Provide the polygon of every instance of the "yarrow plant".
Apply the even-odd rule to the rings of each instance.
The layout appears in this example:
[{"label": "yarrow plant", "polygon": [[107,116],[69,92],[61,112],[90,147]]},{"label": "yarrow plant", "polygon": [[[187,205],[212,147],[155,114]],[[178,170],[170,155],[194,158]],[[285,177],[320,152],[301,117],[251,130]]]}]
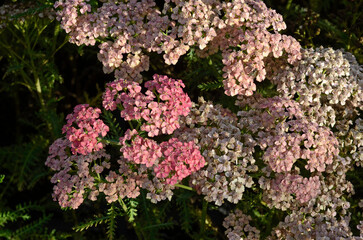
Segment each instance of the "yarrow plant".
[{"label": "yarrow plant", "polygon": [[[91,202],[104,197],[109,204],[119,202],[126,215],[135,210],[124,202],[141,201],[145,207],[148,198],[153,204],[176,196],[185,216],[189,214],[187,205],[201,202],[200,233],[193,238],[205,238],[205,228],[213,229],[213,221],[207,221],[208,212],[217,209],[225,218],[223,224],[228,239],[300,239],[339,238],[356,239],[350,224],[351,207],[360,208],[354,197],[355,189],[348,176],[349,172],[363,166],[362,149],[362,121],[361,116],[363,96],[362,68],[351,54],[329,48],[303,49],[295,38],[278,33],[287,27],[281,16],[259,0],[209,1],[192,0],[188,1],[170,0],[160,3],[150,0],[113,1],[59,0],[54,4],[60,24],[70,37],[69,41],[78,45],[99,45],[98,59],[102,62],[104,73],[114,72],[116,80],[106,84],[102,97],[102,110],[85,104],[76,105],[63,128],[64,137],[57,140],[51,145],[46,165],[57,172],[50,181],[55,184],[53,198],[63,207],[78,208],[87,197]],[[162,67],[161,71],[168,73],[187,62],[183,56],[191,53],[199,60],[209,59],[211,67],[221,68],[215,71],[230,104],[222,100],[223,106],[192,93],[194,99],[198,98],[198,102],[193,102],[185,91],[184,82],[167,76],[155,74],[154,57]],[[182,191],[191,191],[194,195],[186,201]],[[143,234],[139,226],[137,222],[134,227],[137,234]],[[362,221],[356,226],[362,237]],[[214,67],[212,59],[222,59]],[[189,227],[182,227],[191,236]],[[128,215],[130,224],[135,216]],[[118,123],[122,124],[122,129],[116,129]],[[147,80],[152,72],[152,80]],[[359,222],[363,216],[358,214]],[[162,224],[158,223],[146,229]]]},{"label": "yarrow plant", "polygon": [[[151,138],[163,134],[172,134],[179,126],[179,117],[188,115],[192,102],[183,91],[184,84],[179,80],[175,80],[164,76],[154,75],[154,79],[145,83],[147,90],[145,94],[141,93],[141,86],[135,82],[129,82],[122,79],[108,84],[108,87],[103,95],[103,106],[106,111],[113,111],[120,110],[120,116],[126,121],[138,121],[138,126],[132,130],[128,129],[117,143],[106,138],[110,128],[100,119],[101,109],[93,108],[86,104],[77,105],[72,113],[67,116],[67,122],[64,126],[65,139],[58,139],[50,148],[49,156],[46,165],[59,172],[52,177],[52,182],[57,184],[54,189],[53,197],[64,207],[77,208],[83,201],[83,196],[87,195],[90,200],[96,200],[100,192],[105,193],[107,202],[114,202],[122,196],[135,199],[140,193],[140,188],[149,189],[154,195],[147,195],[153,201],[159,201],[172,196],[172,192],[168,189],[205,165],[205,161],[194,141],[182,142],[175,138],[159,143]],[[104,147],[108,144],[115,144],[119,149],[121,159],[117,161],[120,169],[111,170],[110,156]],[[110,170],[104,175],[106,168]],[[77,175],[71,175],[73,171]],[[105,161],[97,160],[101,158]]]}]

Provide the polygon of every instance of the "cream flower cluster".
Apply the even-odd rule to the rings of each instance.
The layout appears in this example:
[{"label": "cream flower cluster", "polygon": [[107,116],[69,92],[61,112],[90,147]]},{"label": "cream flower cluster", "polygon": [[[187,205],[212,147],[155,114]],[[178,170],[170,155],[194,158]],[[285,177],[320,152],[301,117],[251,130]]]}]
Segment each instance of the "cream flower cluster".
[{"label": "cream flower cluster", "polygon": [[186,117],[180,120],[185,124],[173,134],[183,141],[194,141],[200,148],[207,163],[205,167],[191,175],[190,180],[191,185],[196,189],[198,193],[204,195],[207,201],[220,205],[226,200],[230,202],[235,203],[242,199],[245,188],[251,188],[253,183],[252,178],[249,173],[259,170],[254,163],[254,158],[252,157],[253,149],[249,147],[247,143],[241,143],[249,141],[241,132],[237,125],[237,117],[228,110],[223,108],[219,105],[215,106],[211,102],[207,102],[201,97],[198,104],[194,104],[190,114]]},{"label": "cream flower cluster", "polygon": [[363,165],[362,118],[359,112],[363,110],[363,69],[357,62],[354,56],[343,51],[320,47],[317,49],[302,49],[302,60],[297,62],[293,65],[285,64],[281,61],[268,63],[270,80],[277,85],[277,89],[281,96],[292,99],[297,97],[297,101],[301,104],[302,109],[306,112],[309,119],[316,122],[320,125],[328,126],[332,128],[340,143],[342,151],[342,155],[353,159],[358,166]]}]

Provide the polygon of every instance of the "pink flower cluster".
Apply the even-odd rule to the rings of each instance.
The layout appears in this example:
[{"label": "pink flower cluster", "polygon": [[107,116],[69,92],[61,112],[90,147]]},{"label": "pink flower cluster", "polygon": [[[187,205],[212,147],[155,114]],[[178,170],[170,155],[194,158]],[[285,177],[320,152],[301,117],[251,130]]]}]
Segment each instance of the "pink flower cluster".
[{"label": "pink flower cluster", "polygon": [[[102,148],[99,152],[90,153],[86,155],[69,155],[68,150],[71,146],[71,142],[67,139],[58,139],[49,147],[49,155],[45,164],[53,170],[58,172],[51,177],[51,182],[55,184],[52,195],[54,200],[59,202],[61,207],[70,207],[74,209],[78,208],[84,202],[85,195],[89,194],[90,190],[95,189],[95,179],[93,174],[90,174],[90,169],[93,164],[94,166],[93,170],[100,174],[104,167],[108,168],[111,166],[107,161],[111,158]],[[100,159],[105,159],[102,162],[102,166],[98,166],[94,165],[94,162]],[[93,195],[92,190],[89,196]]]},{"label": "pink flower cluster", "polygon": [[[124,158],[131,162],[138,164],[145,164],[147,168],[155,165],[153,164],[158,164],[158,160],[162,157],[162,152],[160,147],[156,141],[146,138],[141,137],[137,135],[137,131],[135,129],[131,131],[127,130],[124,136],[120,138],[121,148],[122,153]],[[132,139],[130,147],[127,145],[126,141],[130,141]]]},{"label": "pink flower cluster", "polygon": [[358,166],[363,165],[363,140],[362,125],[362,119],[360,112],[363,108],[363,69],[353,56],[341,50],[320,47],[316,49],[302,49],[302,60],[297,62],[292,66],[281,61],[275,61],[273,58],[268,65],[268,72],[269,78],[273,83],[277,85],[277,90],[281,96],[291,99],[297,99],[309,119],[316,122],[320,125],[332,127],[333,132],[337,136],[340,143],[342,155],[353,159]]},{"label": "pink flower cluster", "polygon": [[304,203],[309,201],[309,200],[317,197],[320,192],[320,180],[318,176],[311,177],[309,178],[305,178],[299,175],[293,174],[283,174],[279,175],[272,181],[271,188],[276,191],[281,192],[288,194],[295,194],[297,199],[299,199],[300,203]]},{"label": "pink flower cluster", "polygon": [[103,105],[106,110],[115,110],[117,105],[122,103],[123,109],[121,112],[121,116],[126,120],[138,120],[142,119],[147,121],[141,125],[141,130],[148,132],[148,137],[153,137],[162,134],[171,134],[175,129],[179,128],[179,116],[185,116],[189,113],[191,105],[191,101],[187,94],[183,92],[184,85],[181,80],[176,80],[155,74],[151,80],[145,83],[145,87],[148,89],[144,95],[141,91],[141,87],[138,83],[121,80],[109,83],[103,96]]},{"label": "pink flower cluster", "polygon": [[[187,53],[190,48],[195,46],[199,47],[199,55],[203,57],[221,51],[223,58],[224,84],[226,95],[250,95],[257,89],[254,80],[261,81],[265,79],[266,73],[264,59],[270,55],[277,59],[286,53],[290,64],[300,58],[300,45],[295,39],[289,36],[279,34],[278,31],[287,28],[280,15],[270,9],[260,0],[236,0],[229,2],[214,0],[203,1],[195,0],[188,1],[172,0],[166,1],[161,13],[153,0],[129,1],[125,2],[105,1],[98,9],[92,9],[91,5],[85,0],[58,0],[53,7],[58,8],[57,17],[65,31],[70,34],[70,41],[77,44],[95,45],[97,39],[103,40],[98,57],[103,64],[105,73],[109,73],[115,70],[115,77],[139,82],[143,81],[140,72],[149,70],[149,58],[147,54],[153,52],[164,53],[165,64],[176,64],[181,56]],[[267,30],[272,26],[273,32]]]},{"label": "pink flower cluster", "polygon": [[55,184],[53,194],[53,199],[59,202],[61,207],[69,207],[75,209],[79,207],[87,196],[90,201],[96,201],[100,193],[104,193],[106,201],[110,203],[115,201],[120,198],[136,198],[140,193],[140,187],[149,181],[146,172],[132,170],[123,158],[118,161],[119,165],[118,171],[109,170],[111,166],[110,160],[111,156],[107,154],[104,149],[85,155],[70,154],[69,151],[71,144],[68,139],[58,139],[50,146],[49,155],[45,164],[57,173],[53,175],[51,182]]},{"label": "pink flower cluster", "polygon": [[67,124],[63,126],[62,131],[66,134],[66,138],[70,141],[71,145],[71,149],[73,154],[79,153],[85,155],[89,154],[93,151],[97,151],[103,148],[103,144],[99,142],[98,137],[100,136],[104,137],[109,130],[108,126],[104,124],[102,120],[98,119],[101,112],[101,110],[97,108],[93,108],[86,104],[82,104],[76,106],[73,113],[69,114],[66,119],[67,119]]},{"label": "pink flower cluster", "polygon": [[[272,200],[271,205],[277,208],[285,209],[295,202],[292,197],[294,193],[297,202],[301,204],[305,203],[318,196],[320,189],[321,172],[326,172],[328,166],[332,165],[337,157],[339,152],[339,145],[337,140],[329,129],[325,127],[320,127],[317,123],[308,121],[301,110],[300,105],[292,100],[277,97],[265,99],[257,96],[251,97],[241,97],[237,105],[242,106],[249,105],[251,110],[238,112],[238,116],[240,116],[239,127],[250,131],[258,146],[265,151],[262,157],[263,162],[268,165],[264,170],[267,177],[262,176],[259,180],[260,187],[265,190],[265,197]],[[299,175],[307,169],[311,177]],[[269,177],[273,172],[278,176],[274,179]]]},{"label": "pink flower cluster", "polygon": [[105,181],[100,182],[98,185],[94,185],[88,199],[95,201],[100,193],[104,193],[106,197],[105,198],[108,203],[116,201],[120,198],[136,198],[140,193],[140,187],[147,179],[147,174],[137,171],[133,171],[129,165],[125,163],[124,159],[120,158],[117,162],[119,166],[118,172],[111,170],[105,177]]},{"label": "pink flower cluster", "polygon": [[[167,184],[173,185],[180,181],[191,174],[197,171],[205,165],[205,160],[201,155],[198,148],[193,141],[187,142],[180,142],[175,137],[166,142],[159,144],[153,140],[140,137],[135,129],[132,131],[128,130],[124,137],[120,138],[121,145],[124,145],[121,148],[124,158],[130,162],[138,164],[145,164],[146,167],[152,167],[153,175],[165,182]],[[129,147],[127,143],[128,140],[132,140]]]},{"label": "pink flower cluster", "polygon": [[192,141],[186,143],[181,142],[175,138],[171,138],[168,142],[164,142],[160,144],[161,151],[163,152],[163,160],[154,168],[155,176],[162,179],[166,179],[166,183],[171,185],[175,184],[183,179],[188,176],[197,171],[205,165],[205,161],[204,157],[200,154],[199,147]]},{"label": "pink flower cluster", "polygon": [[[223,19],[218,24],[217,35],[199,55],[204,56],[216,53],[219,49],[222,53],[223,60],[224,82],[225,94],[230,96],[241,95],[252,95],[256,88],[254,80],[261,81],[265,79],[266,73],[264,59],[271,54],[275,58],[279,58],[286,52],[290,64],[301,58],[300,49],[300,45],[294,38],[280,34],[277,32],[286,28],[281,15],[277,14],[275,10],[269,9],[261,0],[236,0],[231,2],[223,2],[220,9],[225,13]],[[266,29],[272,26],[273,34]]]},{"label": "pink flower cluster", "polygon": [[[250,105],[254,108],[254,110],[245,112],[241,110],[238,114],[241,118],[239,123],[241,128],[245,128],[255,132],[259,136],[257,141],[263,151],[266,149],[263,159],[273,171],[280,173],[292,170],[293,165],[297,160],[306,159],[305,168],[311,172],[317,171],[321,172],[325,171],[326,165],[333,163],[333,158],[339,154],[338,142],[331,131],[325,127],[320,127],[317,123],[308,121],[303,115],[298,103],[284,98],[274,97],[275,98],[263,99]],[[250,125],[249,122],[255,122],[255,125]]]}]

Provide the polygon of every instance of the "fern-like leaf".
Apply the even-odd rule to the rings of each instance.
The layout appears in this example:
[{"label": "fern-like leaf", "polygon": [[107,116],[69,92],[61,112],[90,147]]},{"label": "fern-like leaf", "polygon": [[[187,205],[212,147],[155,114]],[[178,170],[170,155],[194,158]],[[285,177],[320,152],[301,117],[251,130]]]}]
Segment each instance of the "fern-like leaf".
[{"label": "fern-like leaf", "polygon": [[94,216],[94,218],[87,221],[75,227],[73,227],[73,231],[74,229],[77,233],[78,232],[86,230],[91,227],[96,227],[100,224],[101,224],[105,222],[110,218],[107,216],[97,215],[99,216]]},{"label": "fern-like leaf", "polygon": [[103,117],[107,126],[109,126],[110,130],[110,135],[111,133],[112,138],[118,139],[122,134],[122,132],[121,128],[118,123],[116,118],[114,117],[110,111],[104,111],[103,113]]},{"label": "fern-like leaf", "polygon": [[6,223],[10,222],[14,222],[19,219],[27,220],[30,219],[30,215],[27,213],[31,210],[39,210],[40,208],[40,206],[35,204],[29,203],[25,203],[27,204],[20,204],[16,206],[16,210],[8,211],[4,212],[0,212],[0,226],[4,226]]},{"label": "fern-like leaf", "polygon": [[3,227],[6,223],[11,222],[13,222],[20,218],[24,220],[26,220],[30,218],[30,216],[28,214],[24,213],[20,213],[16,211],[7,211],[9,212],[4,212],[0,213],[0,226]]},{"label": "fern-like leaf", "polygon": [[206,82],[208,83],[202,83],[198,85],[198,88],[202,90],[202,91],[206,91],[218,89],[223,87],[223,85],[222,81],[218,80],[214,80],[216,81]]},{"label": "fern-like leaf", "polygon": [[130,222],[134,222],[137,215],[138,215],[137,211],[138,201],[134,199],[129,199],[126,201],[127,209],[128,207],[127,214],[129,223]]},{"label": "fern-like leaf", "polygon": [[118,216],[118,212],[116,207],[112,204],[111,203],[109,210],[108,208],[107,217],[108,217],[107,224],[107,233],[108,239],[112,240],[115,238],[116,222],[116,217]]}]

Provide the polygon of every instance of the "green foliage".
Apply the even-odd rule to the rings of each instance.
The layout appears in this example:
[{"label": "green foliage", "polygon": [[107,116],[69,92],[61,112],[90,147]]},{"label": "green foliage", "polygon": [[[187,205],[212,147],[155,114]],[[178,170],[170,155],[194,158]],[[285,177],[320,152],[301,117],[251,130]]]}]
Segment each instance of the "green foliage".
[{"label": "green foliage", "polygon": [[115,232],[117,227],[117,223],[116,218],[124,215],[123,211],[114,203],[110,203],[107,211],[105,214],[101,214],[94,216],[94,218],[87,221],[73,228],[76,232],[84,231],[90,228],[91,227],[96,227],[100,224],[106,224],[107,229],[106,234],[108,239],[113,240],[111,239],[115,239]]},{"label": "green foliage", "polygon": [[73,228],[76,232],[84,231],[90,228],[91,227],[97,227],[98,225],[103,223],[107,221],[109,218],[108,216],[99,215],[95,216],[93,217],[95,218],[87,220],[86,222],[82,223],[79,225]]},{"label": "green foliage", "polygon": [[354,54],[360,64],[363,64],[363,50],[362,46],[363,42],[361,25],[363,25],[362,17],[363,11],[363,1],[335,0],[312,0],[306,1],[290,0],[285,3],[278,0],[267,0],[267,4],[274,7],[280,13],[284,16],[284,20],[287,24],[287,34],[290,34],[298,40],[303,47],[319,47],[322,45],[326,47],[330,46],[336,49],[342,48]]},{"label": "green foliage", "polygon": [[[44,128],[39,130],[49,134],[51,139],[54,139],[60,135],[61,116],[58,116],[55,108],[59,98],[54,96],[54,89],[58,83],[62,83],[63,79],[58,72],[54,59],[56,53],[68,42],[68,38],[62,32],[60,26],[57,22],[46,17],[41,18],[36,14],[53,4],[49,1],[45,1],[42,3],[33,3],[24,13],[13,16],[5,22],[6,28],[0,29],[0,54],[4,57],[3,61],[7,66],[2,78],[0,85],[0,91],[6,92],[18,99],[18,91],[26,90],[31,94],[32,100],[28,102],[35,110],[39,119],[33,122],[36,128]],[[18,104],[27,105],[26,101]],[[22,110],[17,109],[18,113]]]},{"label": "green foliage", "polygon": [[[26,204],[21,204],[17,205],[15,210],[0,212],[0,237],[7,239],[17,240],[18,239],[64,239],[69,235],[65,234],[56,234],[55,230],[50,231],[44,226],[48,223],[52,216],[51,214],[45,214],[42,207],[37,204],[28,203]],[[31,218],[31,213],[34,213],[34,211],[39,211],[43,214],[37,219],[33,221],[29,222]]]},{"label": "green foliage", "polygon": [[5,175],[1,174],[0,177],[0,183],[2,183],[5,178]]},{"label": "green foliage", "polygon": [[122,137],[122,131],[118,121],[117,120],[112,114],[110,111],[103,110],[103,117],[105,121],[105,124],[110,127],[110,132],[108,133],[112,138],[113,139],[118,139],[121,135]]},{"label": "green foliage", "polygon": [[107,215],[108,219],[107,224],[107,233],[108,239],[113,240],[115,236],[116,221],[116,217],[119,215],[117,207],[116,209],[112,203],[110,207],[108,210]]},{"label": "green foliage", "polygon": [[28,211],[33,208],[38,206],[31,204],[27,204],[21,205],[21,204],[16,206],[16,210],[15,211],[11,211],[1,212],[0,215],[0,226],[3,227],[4,227],[6,223],[16,221],[17,219],[21,219],[26,220],[30,219],[30,216],[28,215]]},{"label": "green foliage", "polygon": [[180,220],[180,224],[183,231],[184,231],[188,234],[190,234],[192,229],[192,226],[195,222],[195,218],[193,218],[193,211],[192,213],[193,208],[190,202],[190,200],[194,193],[189,191],[182,191],[182,193],[177,195],[176,200],[177,205],[178,207]]},{"label": "green foliage", "polygon": [[[2,83],[2,89],[8,89],[14,85],[18,84],[27,88],[38,101],[39,105],[44,105],[46,100],[51,98],[52,94],[52,90],[56,82],[62,82],[63,80],[56,70],[53,59],[56,52],[67,42],[67,38],[58,46],[58,38],[60,31],[60,26],[45,18],[34,17],[32,15],[25,21],[18,21],[15,19],[7,24],[7,28],[0,32],[0,51],[7,59],[9,65],[2,79],[7,79],[8,81]],[[37,49],[44,49],[44,51],[40,51]]]},{"label": "green foliage", "polygon": [[278,95],[277,89],[276,85],[273,84],[268,80],[267,79],[261,82],[256,83],[257,88],[256,92],[260,93],[263,97],[267,98],[271,98]]},{"label": "green foliage", "polygon": [[[188,89],[188,93],[192,94],[192,99],[194,94],[197,96],[200,96],[200,90],[205,91],[219,89],[223,88],[222,80],[223,80],[222,76],[223,72],[222,71],[223,65],[221,59],[221,55],[217,54],[212,55],[205,58],[199,58],[196,53],[194,48],[191,48],[184,60],[186,63],[186,68],[189,71],[184,71],[179,78],[183,79]],[[208,95],[206,92],[202,95],[212,97],[213,94]]]},{"label": "green foliage", "polygon": [[170,202],[160,202],[157,206],[146,199],[146,195],[144,191],[141,191],[140,207],[140,211],[138,219],[138,223],[136,231],[139,231],[143,239],[151,239],[149,240],[158,239],[168,239],[167,235],[161,231],[170,229],[176,224],[171,215],[166,214],[168,207],[170,207]]},{"label": "green foliage", "polygon": [[[0,162],[2,163],[2,167],[8,171],[7,175],[8,179],[6,183],[7,184],[6,188],[11,186],[15,186],[20,191],[33,188],[36,183],[43,177],[47,176],[47,172],[44,165],[44,158],[49,142],[50,141],[42,136],[35,136],[30,142],[17,145],[14,145],[0,148]],[[3,191],[0,196],[1,196],[5,193]]]},{"label": "green foliage", "polygon": [[138,212],[137,208],[139,204],[139,202],[137,200],[133,199],[125,199],[124,201],[126,202],[127,210],[128,221],[130,222],[134,222],[138,214]]},{"label": "green foliage", "polygon": [[203,83],[199,84],[198,87],[199,88],[203,91],[214,90],[214,89],[218,89],[223,87],[223,85],[222,81],[219,80],[215,80],[215,81]]}]

